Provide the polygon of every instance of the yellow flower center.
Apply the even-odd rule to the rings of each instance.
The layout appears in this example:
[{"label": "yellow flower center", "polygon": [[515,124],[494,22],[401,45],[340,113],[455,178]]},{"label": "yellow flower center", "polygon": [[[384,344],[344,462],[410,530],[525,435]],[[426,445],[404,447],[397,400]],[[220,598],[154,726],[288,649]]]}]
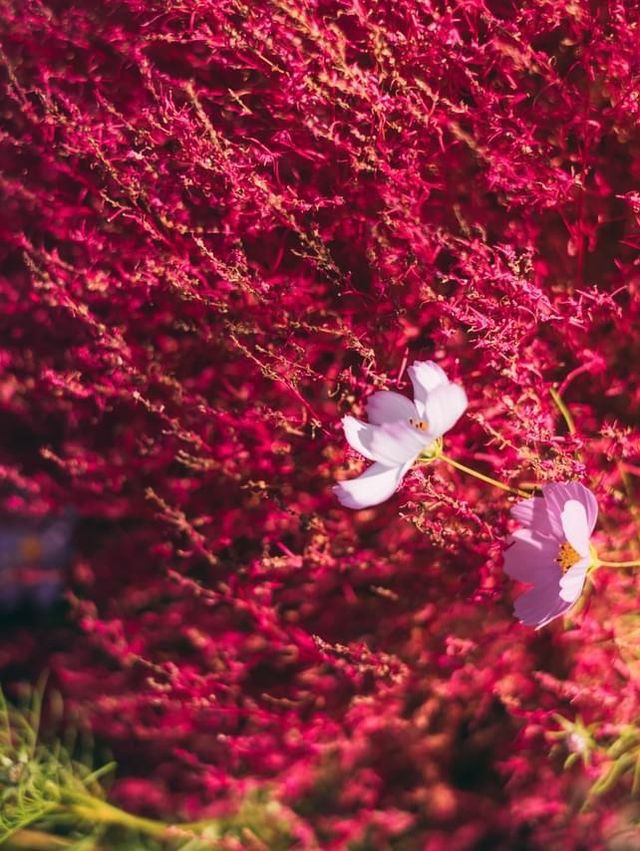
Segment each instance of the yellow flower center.
[{"label": "yellow flower center", "polygon": [[22,538],[18,546],[19,553],[19,557],[24,560],[30,562],[34,562],[40,559],[42,555],[42,547],[40,539],[37,535],[33,534],[34,535],[27,535]]},{"label": "yellow flower center", "polygon": [[560,547],[556,561],[564,574],[566,572],[582,558],[578,552],[568,543],[568,542],[564,542]]},{"label": "yellow flower center", "polygon": [[413,418],[409,418],[410,425],[419,430],[423,432],[428,431],[428,422],[425,420],[420,420]]}]

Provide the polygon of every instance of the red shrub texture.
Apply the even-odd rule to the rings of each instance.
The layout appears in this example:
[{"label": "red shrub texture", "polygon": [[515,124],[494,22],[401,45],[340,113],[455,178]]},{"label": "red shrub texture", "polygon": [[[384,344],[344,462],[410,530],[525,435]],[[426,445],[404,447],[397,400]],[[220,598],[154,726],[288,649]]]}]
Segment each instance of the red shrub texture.
[{"label": "red shrub texture", "polygon": [[[514,485],[578,479],[592,488],[601,506],[595,545],[611,559],[637,558],[640,484],[640,272],[640,10],[632,0],[407,0],[401,4],[374,0],[112,0],[3,0],[0,249],[0,505],[5,516],[45,515],[73,506],[79,513],[78,551],[69,576],[65,623],[4,627],[0,658],[7,679],[44,663],[74,716],[91,727],[120,763],[113,799],[130,808],[186,818],[222,811],[263,786],[290,809],[295,847],[302,849],[579,849],[639,847],[630,774],[580,813],[587,791],[607,764],[603,749],[563,770],[564,761],[581,743],[557,719],[583,723],[606,745],[638,721],[637,576],[633,571],[598,571],[580,607],[536,633],[513,619],[514,584],[503,575],[502,555],[513,497],[436,462],[411,471],[398,494],[381,506],[355,513],[338,505],[330,486],[365,469],[343,438],[341,415],[362,414],[368,393],[385,387],[409,394],[406,366],[432,358],[467,389],[470,409],[445,438],[446,454]],[[556,391],[574,419],[570,430]]]}]

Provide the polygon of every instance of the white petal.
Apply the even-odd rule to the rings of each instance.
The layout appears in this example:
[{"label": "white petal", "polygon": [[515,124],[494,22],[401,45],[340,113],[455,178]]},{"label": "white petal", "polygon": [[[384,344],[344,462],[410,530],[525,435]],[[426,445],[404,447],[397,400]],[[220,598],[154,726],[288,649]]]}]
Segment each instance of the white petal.
[{"label": "white petal", "polygon": [[410,465],[391,467],[386,467],[376,462],[360,476],[354,479],[340,482],[333,487],[334,492],[343,506],[354,509],[359,509],[377,505],[392,496],[399,486]]},{"label": "white petal", "polygon": [[417,361],[407,370],[414,389],[414,401],[420,417],[423,418],[425,414],[425,405],[428,396],[435,388],[449,383],[446,373],[436,364],[431,361],[427,361],[423,362]]},{"label": "white petal", "polygon": [[401,421],[393,423],[386,423],[379,426],[374,426],[369,445],[369,449],[376,460],[386,466],[400,466],[415,459],[431,440],[428,439],[428,435],[411,426],[407,423]]},{"label": "white petal", "polygon": [[376,459],[372,453],[370,447],[372,432],[375,427],[361,421],[351,416],[346,416],[342,418],[342,423],[347,441],[351,447],[369,460],[375,461]]},{"label": "white petal", "polygon": [[378,391],[371,395],[367,401],[367,412],[370,422],[377,425],[402,420],[407,421],[411,418],[420,418],[413,402],[406,397],[393,391]]},{"label": "white petal", "polygon": [[580,556],[584,557],[588,557],[589,553],[589,545],[590,531],[585,508],[582,503],[574,499],[570,499],[565,504],[561,514],[561,523],[564,535],[567,541]]},{"label": "white petal", "polygon": [[449,383],[437,387],[429,393],[425,407],[425,418],[428,424],[430,436],[434,439],[440,437],[453,426],[466,409],[468,404],[465,391],[460,385]]},{"label": "white petal", "polygon": [[571,567],[564,575],[560,581],[560,597],[564,600],[571,603],[575,602],[580,595],[584,585],[589,562],[589,558],[584,558]]},{"label": "white petal", "polygon": [[416,361],[408,369],[409,376],[414,386],[414,391],[417,393],[419,389],[427,393],[431,392],[436,387],[450,382],[444,370],[433,361]]},{"label": "white petal", "polygon": [[595,497],[585,486],[578,482],[569,482],[567,483],[554,483],[543,486],[542,490],[548,509],[549,521],[554,533],[559,537],[563,535],[561,516],[566,502],[570,500],[576,500],[584,506],[587,516],[587,521],[590,535],[593,530],[597,521],[598,507]]}]

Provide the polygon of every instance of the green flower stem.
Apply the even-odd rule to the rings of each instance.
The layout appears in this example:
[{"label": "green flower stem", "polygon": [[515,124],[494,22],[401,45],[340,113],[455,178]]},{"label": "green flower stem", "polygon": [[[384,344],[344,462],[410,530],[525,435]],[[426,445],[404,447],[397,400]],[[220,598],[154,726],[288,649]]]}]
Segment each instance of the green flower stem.
[{"label": "green flower stem", "polygon": [[570,434],[575,434],[576,430],[575,423],[571,414],[566,404],[562,399],[558,392],[555,388],[550,388],[550,394],[554,402],[558,408],[569,430]]},{"label": "green flower stem", "polygon": [[137,831],[158,840],[165,840],[176,837],[182,826],[170,824],[130,814],[100,799],[87,795],[72,793],[68,799],[68,810],[84,821],[94,824],[99,823],[119,826]]},{"label": "green flower stem", "polygon": [[525,499],[529,498],[531,494],[517,488],[513,488],[508,485],[456,461],[443,453],[440,453],[437,457],[448,465],[491,485],[509,493]]},{"label": "green flower stem", "polygon": [[620,562],[606,561],[607,560],[598,559],[596,563],[596,568],[601,566],[609,568],[624,568],[640,566],[640,560],[632,560]]},{"label": "green flower stem", "polygon": [[0,847],[9,851],[59,851],[62,849],[70,848],[75,844],[74,841],[39,831],[26,829],[21,829],[10,836]]}]

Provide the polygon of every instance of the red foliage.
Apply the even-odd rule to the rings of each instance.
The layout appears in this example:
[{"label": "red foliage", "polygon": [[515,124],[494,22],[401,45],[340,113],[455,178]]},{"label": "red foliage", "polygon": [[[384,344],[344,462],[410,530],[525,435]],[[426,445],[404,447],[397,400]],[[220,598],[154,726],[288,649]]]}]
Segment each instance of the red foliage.
[{"label": "red foliage", "polygon": [[[81,512],[80,552],[71,577],[68,627],[4,633],[0,664],[26,662],[43,650],[66,699],[113,749],[125,780],[115,792],[124,805],[140,806],[140,788],[152,781],[158,805],[188,815],[216,810],[266,782],[300,814],[300,847],[412,849],[595,848],[620,826],[629,783],[588,814],[576,815],[577,802],[598,766],[561,771],[563,755],[549,759],[555,712],[614,733],[640,713],[630,628],[636,603],[636,576],[602,571],[584,609],[536,634],[515,624],[500,558],[510,498],[437,464],[409,475],[399,497],[356,515],[338,506],[329,486],[362,466],[346,448],[339,417],[361,407],[369,390],[388,386],[407,392],[405,365],[416,358],[435,358],[469,393],[470,410],[446,438],[447,453],[509,481],[540,482],[581,477],[600,501],[599,547],[629,559],[638,545],[633,496],[640,467],[639,292],[640,105],[640,13],[634,1],[468,0],[264,0],[116,0],[105,5],[83,0],[2,3],[2,103],[0,236],[0,469],[4,512],[38,514],[74,505]],[[558,386],[577,424],[570,434],[550,391]]]}]

